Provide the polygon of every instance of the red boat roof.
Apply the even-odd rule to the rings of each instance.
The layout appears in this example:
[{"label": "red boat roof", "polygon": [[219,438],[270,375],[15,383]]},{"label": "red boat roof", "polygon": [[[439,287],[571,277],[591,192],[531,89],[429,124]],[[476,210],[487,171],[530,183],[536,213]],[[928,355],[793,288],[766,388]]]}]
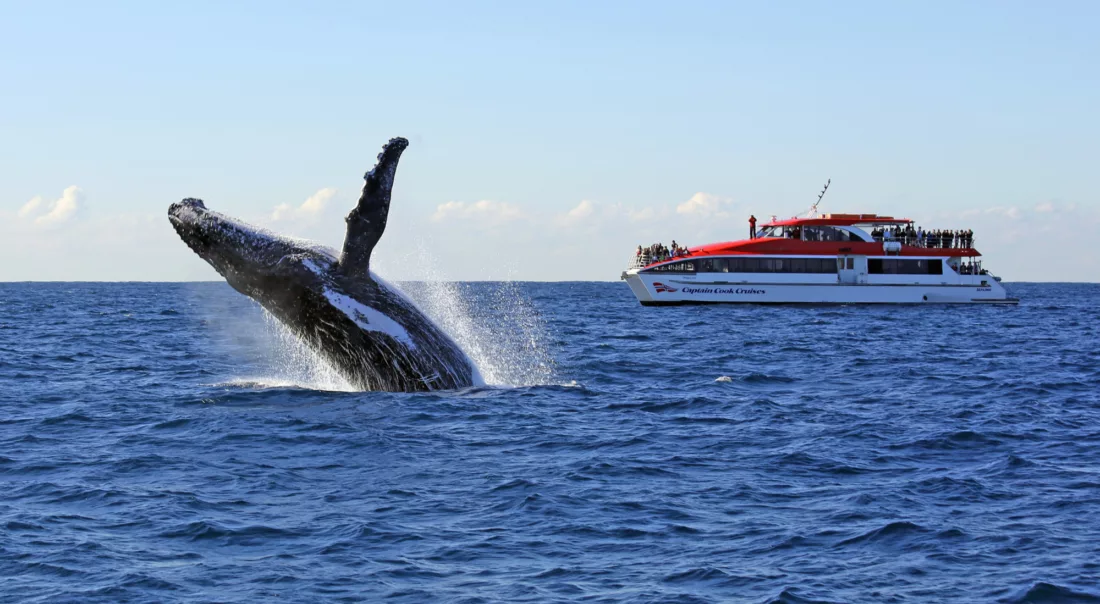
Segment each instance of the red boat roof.
[{"label": "red boat roof", "polygon": [[[863,255],[874,257],[886,257],[883,244],[879,242],[814,242],[791,239],[762,237],[755,239],[708,244],[689,248],[688,259],[716,255],[793,255],[816,256]],[[900,251],[890,255],[932,257],[977,257],[982,255],[974,248],[931,248],[902,245]]]},{"label": "red boat roof", "polygon": [[850,226],[866,224],[875,225],[892,225],[911,224],[912,220],[905,218],[895,218],[891,216],[880,216],[876,214],[841,214],[831,213],[815,218],[795,218],[784,220],[775,220],[763,225],[763,227],[776,226]]},{"label": "red boat roof", "polygon": [[904,257],[964,257],[973,259],[982,255],[975,248],[959,248],[921,247],[902,245],[900,251],[887,255],[881,242],[815,242],[773,237],[760,238],[708,244],[689,248],[685,255],[652,261],[643,268],[649,268],[657,265],[712,256],[783,256],[787,255],[804,256],[835,257],[843,255],[863,255],[871,257],[899,256]]}]

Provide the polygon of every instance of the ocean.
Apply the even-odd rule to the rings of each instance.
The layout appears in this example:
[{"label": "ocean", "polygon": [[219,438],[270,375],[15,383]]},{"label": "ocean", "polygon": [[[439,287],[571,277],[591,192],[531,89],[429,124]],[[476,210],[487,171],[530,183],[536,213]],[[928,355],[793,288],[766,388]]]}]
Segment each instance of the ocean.
[{"label": "ocean", "polygon": [[409,283],[403,287],[466,348],[489,385],[461,391],[414,394],[355,392],[253,304],[224,284],[8,283],[0,292],[0,601],[185,602],[333,601],[460,602],[1097,602],[1100,594],[1100,284],[1007,284],[1021,305],[961,307],[763,306],[640,307],[623,283]]}]

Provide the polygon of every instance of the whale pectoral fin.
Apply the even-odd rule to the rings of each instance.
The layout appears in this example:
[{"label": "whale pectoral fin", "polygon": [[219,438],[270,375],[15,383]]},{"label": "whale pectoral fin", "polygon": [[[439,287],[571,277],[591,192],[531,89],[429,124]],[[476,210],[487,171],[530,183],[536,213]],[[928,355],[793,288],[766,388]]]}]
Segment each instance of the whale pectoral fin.
[{"label": "whale pectoral fin", "polygon": [[365,182],[358,204],[346,217],[347,229],[339,264],[342,272],[348,276],[368,276],[370,256],[386,227],[393,183],[399,158],[409,143],[406,139],[398,137],[390,140],[383,148],[373,169],[364,176]]}]

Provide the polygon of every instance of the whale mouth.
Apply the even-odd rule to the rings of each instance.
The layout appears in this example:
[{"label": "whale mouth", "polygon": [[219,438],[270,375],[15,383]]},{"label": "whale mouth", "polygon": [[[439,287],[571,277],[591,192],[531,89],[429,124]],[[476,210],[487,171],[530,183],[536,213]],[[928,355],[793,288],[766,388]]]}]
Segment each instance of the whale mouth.
[{"label": "whale mouth", "polygon": [[208,211],[202,199],[188,198],[169,206],[168,215],[170,222],[183,242],[197,254],[206,259],[206,253],[210,246],[209,234],[204,226],[204,215]]},{"label": "whale mouth", "polygon": [[199,218],[198,210],[207,211],[205,204],[201,199],[191,198],[186,198],[169,206],[168,214],[171,221],[175,224],[179,222],[189,220],[193,221]]},{"label": "whale mouth", "polygon": [[272,270],[285,258],[297,256],[312,250],[291,239],[280,237],[264,229],[208,209],[202,199],[188,198],[169,206],[168,218],[177,234],[186,245],[228,280],[231,274],[256,274]]}]

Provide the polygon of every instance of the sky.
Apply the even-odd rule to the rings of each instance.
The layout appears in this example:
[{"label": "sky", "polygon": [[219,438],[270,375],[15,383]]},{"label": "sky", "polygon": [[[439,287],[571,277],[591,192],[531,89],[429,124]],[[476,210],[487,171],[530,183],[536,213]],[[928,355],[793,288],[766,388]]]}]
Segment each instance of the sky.
[{"label": "sky", "polygon": [[819,209],[826,212],[874,212],[912,218],[927,228],[971,228],[987,267],[1007,281],[1100,281],[1100,110],[1100,2],[927,1],[871,2],[295,2],[0,2],[0,280],[216,280],[219,276],[180,241],[166,218],[167,205],[184,197],[202,197],[208,207],[281,232],[340,247],[344,221],[383,142],[396,135],[411,140],[398,169],[388,228],[371,262],[388,279],[617,280],[636,246],[661,241],[693,245],[744,238],[749,215],[789,217],[809,209],[827,178],[833,181]]}]

